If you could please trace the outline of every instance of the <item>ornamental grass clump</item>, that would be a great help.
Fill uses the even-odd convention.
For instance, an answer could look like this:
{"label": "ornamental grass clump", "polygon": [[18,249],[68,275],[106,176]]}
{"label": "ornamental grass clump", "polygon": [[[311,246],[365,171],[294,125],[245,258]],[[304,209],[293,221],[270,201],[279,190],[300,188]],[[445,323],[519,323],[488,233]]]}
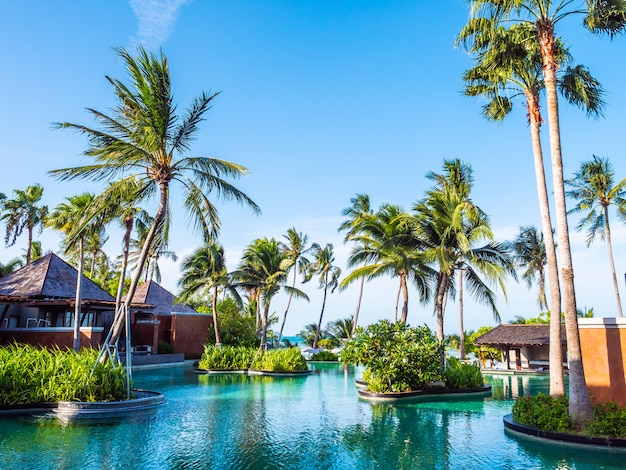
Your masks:
{"label": "ornamental grass clump", "polygon": [[378,393],[413,391],[423,389],[429,382],[438,382],[443,380],[443,372],[441,366],[441,360],[445,348],[443,342],[437,340],[428,327],[411,327],[402,322],[392,323],[387,320],[382,320],[363,329],[359,327],[356,332],[355,338],[347,342],[341,354],[341,360],[346,364],[362,365],[366,367],[363,378],[368,384],[368,391]]}
{"label": "ornamental grass clump", "polygon": [[458,358],[450,357],[447,361],[444,376],[444,380],[446,388],[455,389],[478,388],[484,386],[484,378],[481,371],[480,364],[476,362],[472,363],[463,363]]}
{"label": "ornamental grass clump", "polygon": [[224,371],[233,370],[246,370],[250,367],[256,352],[256,348],[241,346],[227,346],[217,347],[208,343],[204,348],[204,351],[199,362],[199,368],[209,370],[220,370]]}
{"label": "ornamental grass clump", "polygon": [[79,354],[71,350],[51,349],[41,349],[28,345],[14,343],[8,346],[0,347],[0,405],[13,405],[13,406],[64,401],[82,401],[86,402],[103,401],[117,401],[127,398],[126,370],[122,367],[114,367],[110,361],[104,364],[99,364],[93,369],[97,361],[98,351],[93,349],[83,349]]}
{"label": "ornamental grass clump", "polygon": [[262,354],[257,354],[250,368],[256,370],[274,372],[299,372],[308,370],[308,366],[304,357],[298,347],[268,350]]}

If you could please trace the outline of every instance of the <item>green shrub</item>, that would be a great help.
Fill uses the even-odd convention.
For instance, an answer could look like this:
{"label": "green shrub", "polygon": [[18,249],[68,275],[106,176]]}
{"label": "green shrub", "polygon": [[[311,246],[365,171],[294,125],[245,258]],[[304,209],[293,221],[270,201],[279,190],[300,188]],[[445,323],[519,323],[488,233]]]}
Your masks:
{"label": "green shrub", "polygon": [[626,438],[626,407],[623,407],[614,402],[600,404],[595,406],[593,412],[593,419],[591,423],[585,430],[585,434],[596,436],[617,437]]}
{"label": "green shrub", "polygon": [[325,338],[327,339],[322,339],[318,341],[318,346],[319,348],[328,349],[332,349],[333,347],[333,343],[331,339]]}
{"label": "green shrub", "polygon": [[392,323],[386,320],[381,321],[366,328],[358,328],[354,339],[347,342],[341,354],[341,360],[345,363],[357,365],[361,364],[367,368],[364,378],[368,383],[368,391],[378,393],[409,391],[422,389],[429,382],[442,381],[443,377],[441,359],[444,353],[444,344],[436,339],[428,327],[411,327],[402,322]]}
{"label": "green shrub", "polygon": [[321,351],[311,356],[311,361],[338,361],[339,357],[338,355],[329,351]]}
{"label": "green shrub", "polygon": [[519,423],[547,431],[566,432],[571,430],[568,412],[568,400],[566,396],[553,397],[539,393],[537,396],[524,396],[516,399],[512,409],[512,418]]}
{"label": "green shrub", "polygon": [[484,386],[484,380],[479,363],[462,363],[458,358],[450,357],[447,361],[446,368],[444,375],[444,381],[447,388],[452,389],[476,388]]}
{"label": "green shrub", "polygon": [[172,354],[175,352],[173,347],[171,344],[161,340],[158,342],[157,353],[160,354]]}
{"label": "green shrub", "polygon": [[114,366],[109,360],[104,364],[96,364],[99,351],[92,349],[83,349],[79,354],[71,350],[51,349],[41,349],[28,345],[14,343],[8,346],[0,347],[0,405],[20,405],[38,403],[52,403],[60,401],[115,401],[127,399],[127,380],[125,368]]}
{"label": "green shrub", "polygon": [[256,350],[255,348],[240,346],[223,346],[219,348],[213,345],[209,344],[204,346],[204,351],[199,362],[200,369],[215,370],[243,370],[249,368],[255,354]]}
{"label": "green shrub", "polygon": [[264,354],[256,356],[250,368],[256,370],[278,372],[291,372],[304,371],[308,370],[308,366],[304,357],[298,347],[293,348],[268,350]]}

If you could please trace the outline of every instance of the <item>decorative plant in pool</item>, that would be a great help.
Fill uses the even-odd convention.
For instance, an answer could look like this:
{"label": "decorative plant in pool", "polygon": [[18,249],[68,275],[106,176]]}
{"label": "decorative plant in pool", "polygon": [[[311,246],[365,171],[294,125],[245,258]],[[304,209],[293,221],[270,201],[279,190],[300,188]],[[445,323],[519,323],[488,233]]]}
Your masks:
{"label": "decorative plant in pool", "polygon": [[199,362],[199,368],[209,370],[221,370],[225,371],[232,370],[245,370],[249,368],[255,355],[257,348],[241,346],[223,346],[220,348],[210,344],[205,345],[203,354]]}
{"label": "decorative plant in pool", "polygon": [[428,383],[444,381],[441,365],[441,358],[444,353],[444,343],[436,339],[428,327],[412,327],[402,322],[393,324],[387,320],[382,320],[365,328],[359,327],[353,340],[347,342],[341,354],[341,359],[344,363],[363,365],[367,368],[362,378],[368,383],[368,391],[376,393],[382,393],[412,391],[423,389]]}
{"label": "decorative plant in pool", "polygon": [[453,357],[449,357],[446,363],[446,367],[444,375],[445,388],[454,389],[478,388],[484,386],[484,380],[479,363],[463,363],[457,358]]}
{"label": "decorative plant in pool", "polygon": [[335,362],[339,360],[339,356],[336,354],[330,351],[321,351],[317,353],[312,355],[310,359],[312,361],[314,361]]}
{"label": "decorative plant in pool", "polygon": [[127,398],[126,381],[126,370],[122,367],[114,367],[111,363],[99,364],[94,368],[99,351],[84,348],[79,354],[71,350],[51,349],[39,349],[32,346],[14,343],[8,346],[0,347],[0,405],[23,405],[43,403],[55,403],[61,401],[82,401],[86,402],[123,400]]}
{"label": "decorative plant in pool", "polygon": [[269,350],[262,354],[260,353],[256,355],[250,369],[273,372],[300,372],[308,370],[308,365],[299,348],[293,347],[294,348],[276,349]]}

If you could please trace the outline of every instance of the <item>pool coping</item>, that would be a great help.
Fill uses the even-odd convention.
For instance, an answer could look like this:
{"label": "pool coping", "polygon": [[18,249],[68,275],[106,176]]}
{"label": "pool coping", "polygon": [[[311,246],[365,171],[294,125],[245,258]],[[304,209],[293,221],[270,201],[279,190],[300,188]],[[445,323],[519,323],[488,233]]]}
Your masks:
{"label": "pool coping", "polygon": [[578,434],[564,433],[543,430],[516,422],[512,417],[512,413],[503,417],[503,421],[505,430],[517,436],[527,437],[545,442],[551,444],[556,443],[596,449],[601,448],[608,448],[626,451],[626,439],[622,438],[598,437],[587,436]]}
{"label": "pool coping", "polygon": [[481,398],[490,396],[492,389],[491,385],[486,385],[482,387],[462,389],[426,389],[404,392],[376,393],[367,391],[362,388],[358,388],[358,393],[359,397],[365,400],[374,402],[395,403],[409,402],[446,401],[470,398]]}

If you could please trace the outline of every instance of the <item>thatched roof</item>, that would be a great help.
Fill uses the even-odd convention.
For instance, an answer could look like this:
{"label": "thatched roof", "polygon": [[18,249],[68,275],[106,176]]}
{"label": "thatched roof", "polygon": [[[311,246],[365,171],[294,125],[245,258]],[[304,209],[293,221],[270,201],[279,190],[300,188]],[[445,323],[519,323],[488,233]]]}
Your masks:
{"label": "thatched roof", "polygon": [[154,314],[189,313],[198,313],[192,308],[185,304],[177,303],[174,295],[155,282],[151,280],[137,287],[133,299],[133,303],[141,303],[154,305]]}
{"label": "thatched roof", "polygon": [[[0,279],[0,296],[7,300],[38,300],[75,299],[78,271],[55,254],[51,253],[5,276]],[[113,297],[84,275],[82,281],[82,301],[115,302]]]}
{"label": "thatched roof", "polygon": [[[475,339],[474,344],[479,346],[481,345],[499,348],[508,347],[512,347],[549,345],[549,335],[550,325],[544,324],[505,324],[497,326],[488,332]],[[561,340],[562,344],[566,344],[565,327],[561,328]]]}

